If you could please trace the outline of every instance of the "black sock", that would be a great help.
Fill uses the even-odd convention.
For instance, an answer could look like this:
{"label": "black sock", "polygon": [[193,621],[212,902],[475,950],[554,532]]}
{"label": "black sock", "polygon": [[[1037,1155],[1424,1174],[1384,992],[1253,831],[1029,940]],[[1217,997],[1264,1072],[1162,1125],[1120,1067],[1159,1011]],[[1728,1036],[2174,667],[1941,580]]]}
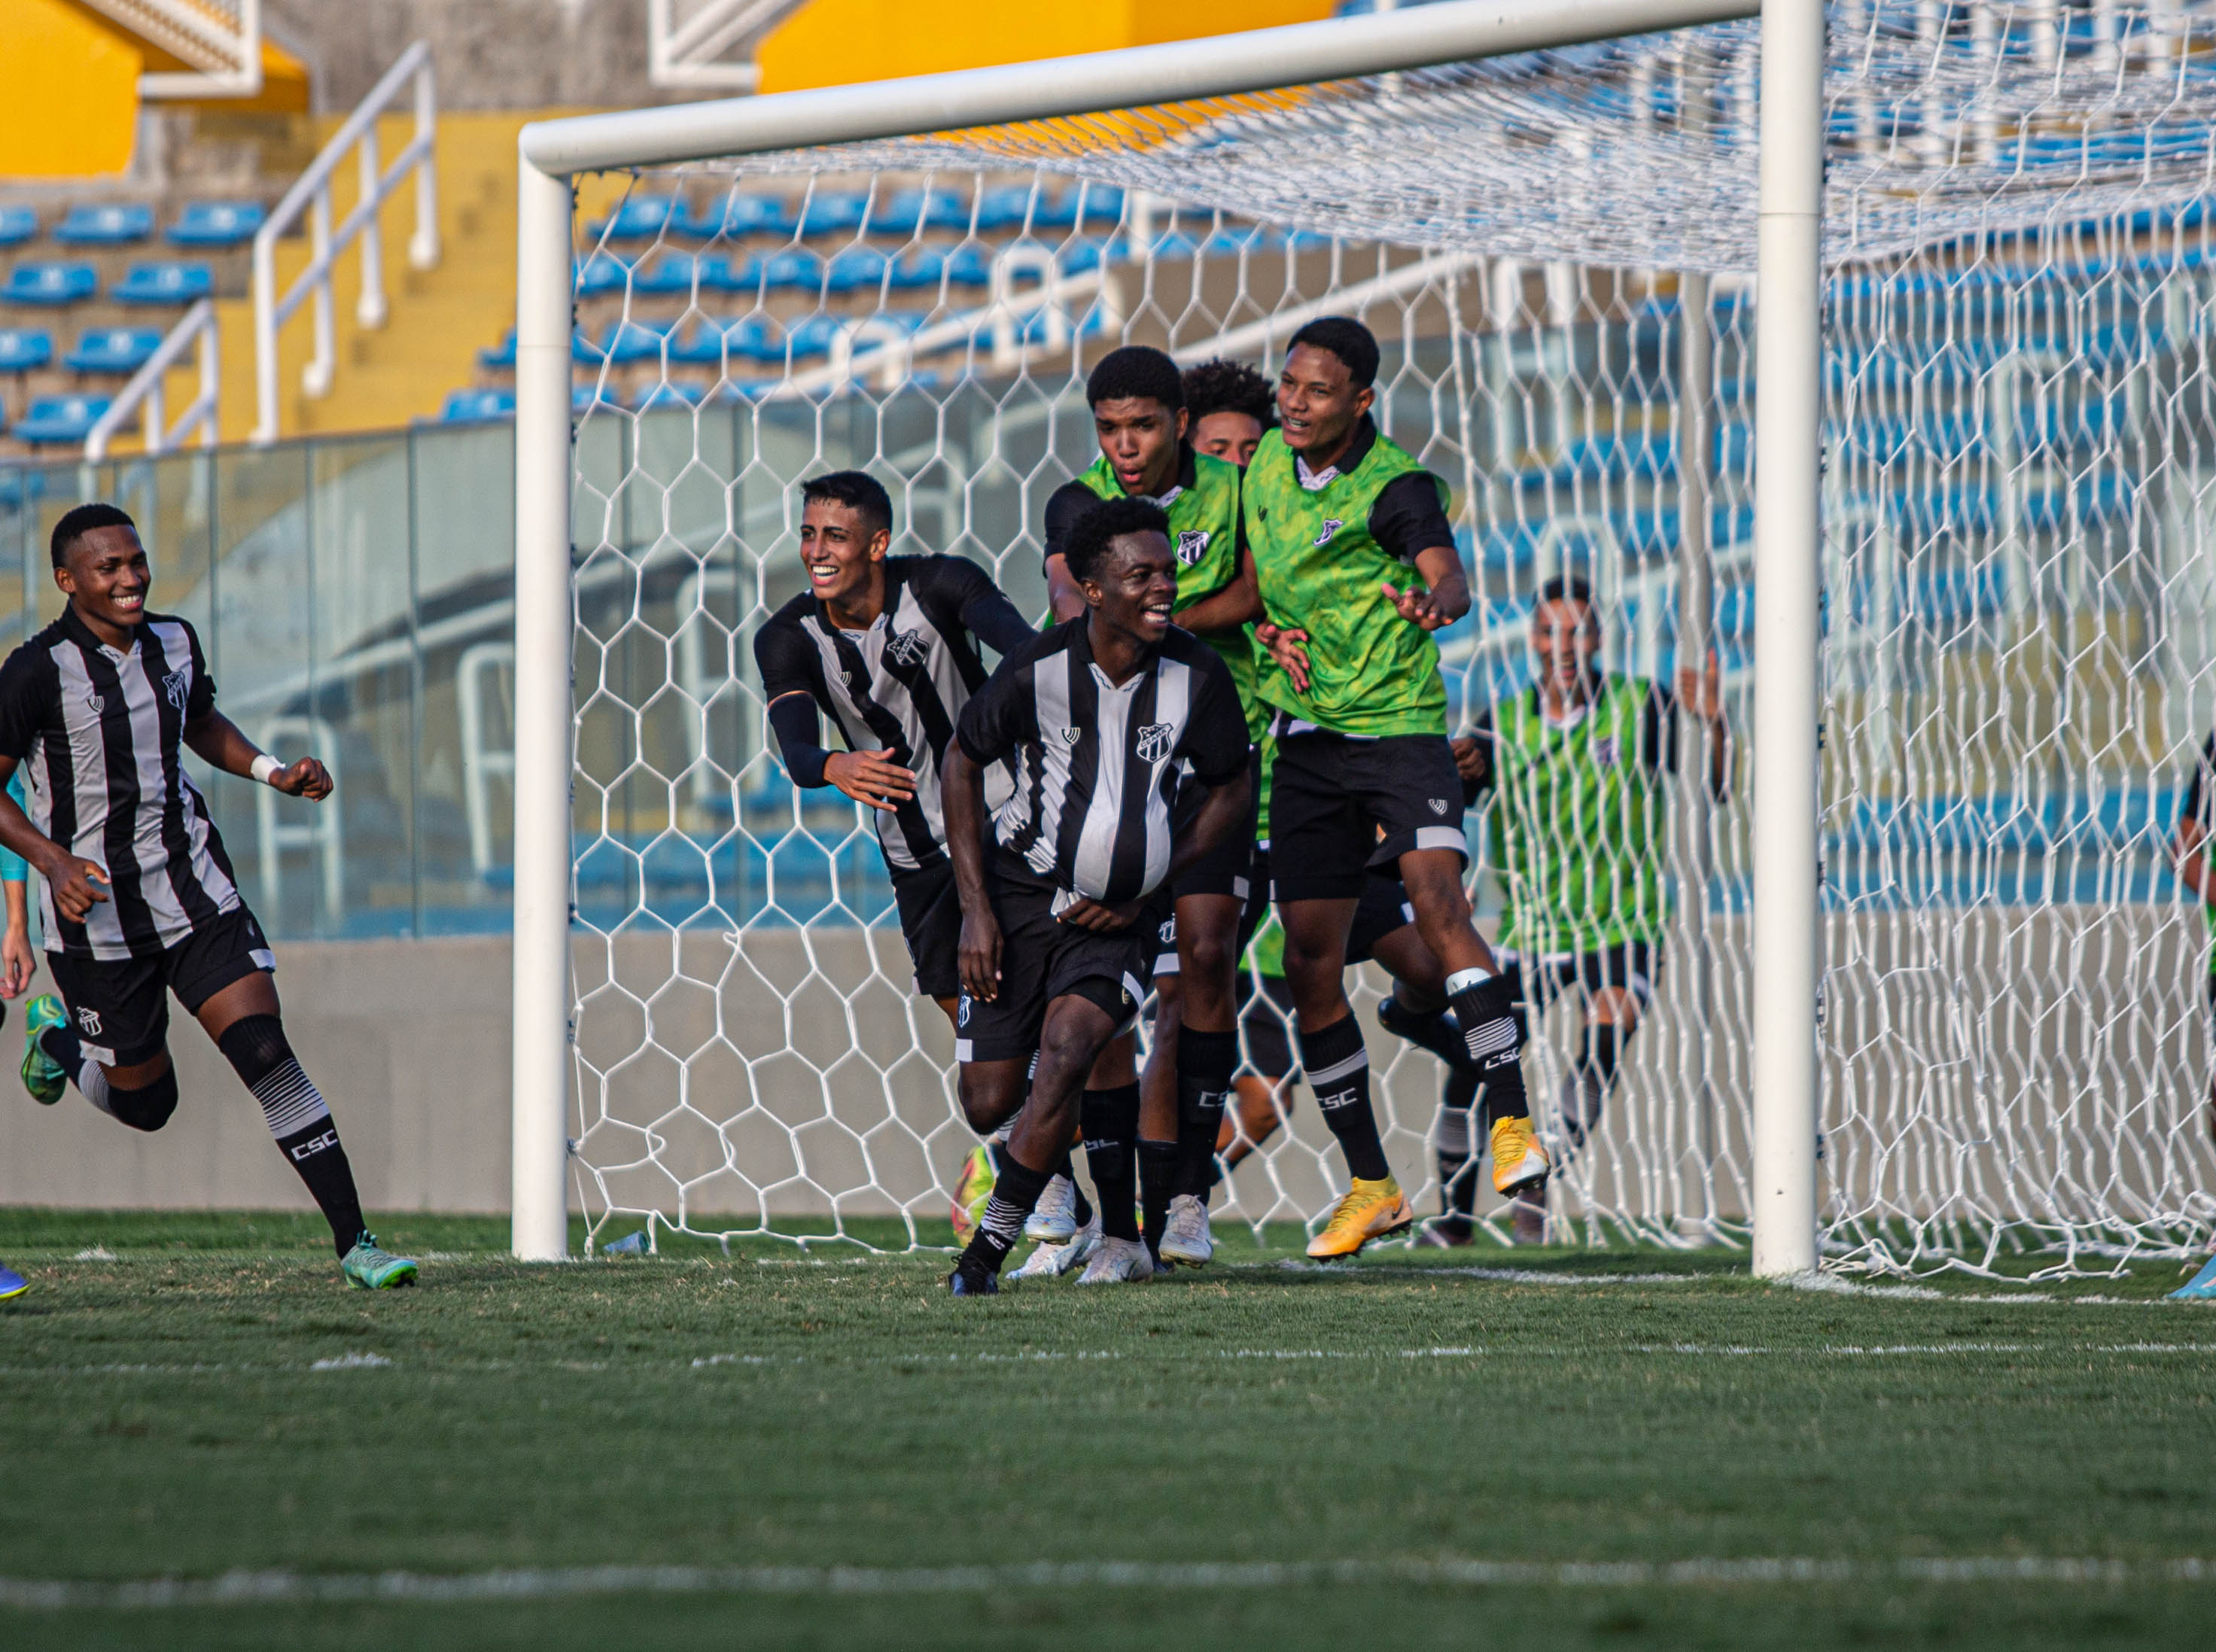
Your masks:
{"label": "black sock", "polygon": [[1142,1139],[1137,1142],[1138,1172],[1143,1218],[1142,1232],[1150,1252],[1157,1254],[1166,1225],[1167,1208],[1173,1194],[1179,1165],[1179,1150],[1178,1142]]}
{"label": "black sock", "polygon": [[83,1061],[81,1041],[67,1025],[57,1024],[41,1030],[37,1041],[42,1052],[61,1066],[72,1080],[77,1078]]}
{"label": "black sock", "polygon": [[1080,1228],[1091,1220],[1092,1208],[1082,1187],[1076,1179],[1073,1149],[1066,1149],[1061,1156],[1053,1173],[1071,1182],[1074,1194],[1074,1219]]}
{"label": "black sock", "polygon": [[1172,1194],[1191,1194],[1205,1201],[1212,1186],[1216,1145],[1224,1110],[1240,1054],[1237,1032],[1203,1033],[1186,1027],[1180,1029],[1177,1053],[1179,1167]]}
{"label": "black sock", "polygon": [[1468,1051],[1460,1023],[1451,1010],[1445,1008],[1427,1011],[1413,1010],[1400,1004],[1396,997],[1389,996],[1379,1004],[1380,1023],[1388,1031],[1438,1058],[1452,1070],[1474,1072],[1478,1069]]}
{"label": "black sock", "polygon": [[1340,1145],[1351,1176],[1365,1182],[1384,1179],[1390,1174],[1370,1101],[1369,1066],[1357,1019],[1351,1013],[1340,1020],[1313,1032],[1303,1027],[1299,1035],[1302,1064],[1326,1122]]}
{"label": "black sock", "polygon": [[1105,1236],[1134,1242],[1141,1237],[1136,1209],[1137,1173],[1135,1162],[1141,1088],[1135,1083],[1104,1090],[1086,1090],[1080,1099],[1080,1118],[1087,1167],[1100,1201],[1099,1214]]}
{"label": "black sock", "polygon": [[996,1174],[994,1189],[976,1228],[957,1265],[998,1274],[1052,1176],[1052,1170],[1035,1170],[1019,1163],[1007,1143],[994,1143],[993,1147]]}
{"label": "black sock", "polygon": [[233,1023],[217,1041],[219,1047],[262,1106],[271,1133],[328,1219],[337,1252],[342,1258],[367,1229],[351,1169],[325,1101],[297,1061],[276,1016],[256,1014]]}
{"label": "black sock", "polygon": [[1560,1111],[1565,1136],[1573,1149],[1583,1147],[1589,1134],[1600,1121],[1606,1097],[1616,1077],[1620,1053],[1617,1028],[1610,1024],[1592,1023],[1585,1029],[1586,1046],[1585,1054],[1564,1082]]}
{"label": "black sock", "polygon": [[1530,1109],[1520,1063],[1524,1035],[1521,1007],[1516,1003],[1514,987],[1507,976],[1495,975],[1450,996],[1470,1056],[1480,1064],[1486,1123],[1488,1128],[1501,1120],[1528,1117]]}
{"label": "black sock", "polygon": [[1437,1171],[1442,1188],[1442,1214],[1448,1223],[1467,1229],[1473,1220],[1476,1197],[1478,1155],[1474,1151],[1474,1108],[1479,1086],[1474,1074],[1452,1070],[1446,1078],[1436,1125]]}

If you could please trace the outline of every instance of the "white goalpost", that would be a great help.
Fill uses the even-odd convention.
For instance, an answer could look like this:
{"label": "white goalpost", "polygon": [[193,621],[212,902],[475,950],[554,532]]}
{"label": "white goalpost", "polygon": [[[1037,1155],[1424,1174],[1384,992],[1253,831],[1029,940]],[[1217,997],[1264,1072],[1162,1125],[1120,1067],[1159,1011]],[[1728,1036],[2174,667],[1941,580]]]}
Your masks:
{"label": "white goalpost", "polygon": [[[1118,342],[1270,365],[1305,319],[1355,313],[1381,336],[1380,426],[1450,484],[1477,605],[1443,641],[1456,722],[1529,686],[1528,614],[1546,576],[1590,579],[1614,670],[1653,679],[1714,653],[1744,757],[1722,801],[1681,777],[1655,875],[1676,893],[1653,1001],[1603,1121],[1562,1155],[1552,1236],[1747,1246],[1756,1274],[1989,1266],[2002,1250],[2056,1250],[2062,1268],[2203,1244],[2210,1228],[2201,920],[2166,870],[2176,777],[2216,721],[2216,304],[2204,205],[2216,192],[2216,0],[1453,0],[1361,17],[1004,68],[537,123],[520,137],[515,397],[514,1250],[527,1260],[565,1256],[573,1187],[595,1234],[617,1219],[662,1231],[923,1243],[970,1139],[951,1105],[944,1023],[914,1003],[869,830],[836,794],[794,792],[766,744],[748,639],[797,586],[793,487],[814,470],[868,468],[896,501],[896,552],[953,550],[983,562],[1027,612],[1043,611],[1037,523],[1045,496],[1090,459],[1084,371]],[[1231,1173],[1227,1220],[1311,1219],[1337,1172],[1308,1107]],[[1373,1032],[1389,1150],[1412,1190],[1429,1177],[1438,1068]],[[1474,818],[1473,854],[1487,921],[1517,900],[1499,801]],[[1572,1023],[1558,1008],[1529,1059],[1542,1129],[1557,1141],[1556,1086],[1574,1084]]]}

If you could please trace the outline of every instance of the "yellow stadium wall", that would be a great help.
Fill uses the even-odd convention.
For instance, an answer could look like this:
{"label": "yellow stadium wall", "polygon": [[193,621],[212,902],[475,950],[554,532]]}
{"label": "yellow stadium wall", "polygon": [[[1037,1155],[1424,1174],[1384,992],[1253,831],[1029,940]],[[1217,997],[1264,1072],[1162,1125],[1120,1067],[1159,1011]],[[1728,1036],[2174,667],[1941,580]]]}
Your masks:
{"label": "yellow stadium wall", "polygon": [[145,59],[128,39],[64,0],[0,0],[0,58],[8,64],[7,95],[0,100],[0,177],[33,178],[82,176],[120,172],[128,166],[132,154],[139,103],[137,85]]}
{"label": "yellow stadium wall", "polygon": [[1332,0],[1219,0],[1204,7],[1178,0],[1106,0],[1080,5],[1070,0],[971,0],[952,9],[916,5],[913,0],[815,0],[766,39],[757,52],[764,92],[866,82],[1104,50],[1320,19],[1332,14]]}

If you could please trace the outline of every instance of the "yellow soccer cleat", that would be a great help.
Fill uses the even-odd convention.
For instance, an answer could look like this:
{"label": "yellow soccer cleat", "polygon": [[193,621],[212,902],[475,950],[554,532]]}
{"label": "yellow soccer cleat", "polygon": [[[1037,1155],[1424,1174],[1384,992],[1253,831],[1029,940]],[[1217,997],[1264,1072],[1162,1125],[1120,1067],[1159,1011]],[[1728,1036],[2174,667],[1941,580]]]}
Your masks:
{"label": "yellow soccer cleat", "polygon": [[1393,1176],[1378,1180],[1353,1179],[1351,1191],[1340,1200],[1323,1229],[1308,1244],[1307,1254],[1310,1258],[1325,1259],[1353,1256],[1370,1241],[1407,1230],[1415,1220],[1415,1212]]}
{"label": "yellow soccer cleat", "polygon": [[966,1244],[976,1229],[993,1191],[996,1176],[990,1144],[981,1144],[971,1151],[957,1176],[950,1214],[957,1241]]}
{"label": "yellow soccer cleat", "polygon": [[1552,1170],[1549,1159],[1536,1138],[1528,1117],[1498,1119],[1492,1127],[1490,1138],[1493,1159],[1493,1182],[1497,1192],[1504,1195],[1544,1180]]}

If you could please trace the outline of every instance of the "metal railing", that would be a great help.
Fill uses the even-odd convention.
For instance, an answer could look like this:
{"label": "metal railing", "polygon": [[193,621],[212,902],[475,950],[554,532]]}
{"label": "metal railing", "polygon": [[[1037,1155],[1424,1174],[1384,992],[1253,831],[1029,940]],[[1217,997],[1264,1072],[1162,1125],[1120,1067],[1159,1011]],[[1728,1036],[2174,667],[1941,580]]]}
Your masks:
{"label": "metal railing", "polygon": [[[135,412],[140,418],[145,452],[156,455],[178,445],[196,429],[200,446],[213,446],[219,439],[218,407],[220,372],[219,341],[216,307],[211,299],[202,298],[193,304],[87,433],[83,458],[95,463],[105,457],[109,445]],[[165,420],[164,377],[195,346],[198,353],[198,394],[172,427]]]}
{"label": "metal railing", "polygon": [[680,19],[681,0],[648,0],[649,82],[664,89],[750,93],[757,89],[760,69],[750,58],[733,58],[724,55],[738,46],[750,50],[766,34],[806,3],[808,0],[699,0]]}
{"label": "metal railing", "polygon": [[[313,299],[314,353],[302,373],[303,390],[315,398],[329,394],[335,370],[332,277],[338,257],[358,240],[361,249],[361,287],[356,320],[364,329],[380,329],[387,316],[379,209],[412,173],[416,181],[416,225],[409,247],[409,261],[417,270],[435,267],[440,255],[434,147],[437,110],[429,43],[419,40],[405,52],[362,101],[280,201],[254,239],[253,279],[257,415],[251,440],[272,442],[280,435],[279,331],[303,304]],[[415,135],[387,169],[380,166],[377,120],[413,81]],[[275,268],[275,243],[305,212],[308,217],[313,255],[306,267],[280,295]],[[335,231],[332,227],[331,180],[349,150],[359,154],[360,200]]]}
{"label": "metal railing", "polygon": [[185,71],[142,73],[138,81],[139,95],[148,100],[253,97],[262,90],[261,0],[86,0],[90,8],[189,65]]}

